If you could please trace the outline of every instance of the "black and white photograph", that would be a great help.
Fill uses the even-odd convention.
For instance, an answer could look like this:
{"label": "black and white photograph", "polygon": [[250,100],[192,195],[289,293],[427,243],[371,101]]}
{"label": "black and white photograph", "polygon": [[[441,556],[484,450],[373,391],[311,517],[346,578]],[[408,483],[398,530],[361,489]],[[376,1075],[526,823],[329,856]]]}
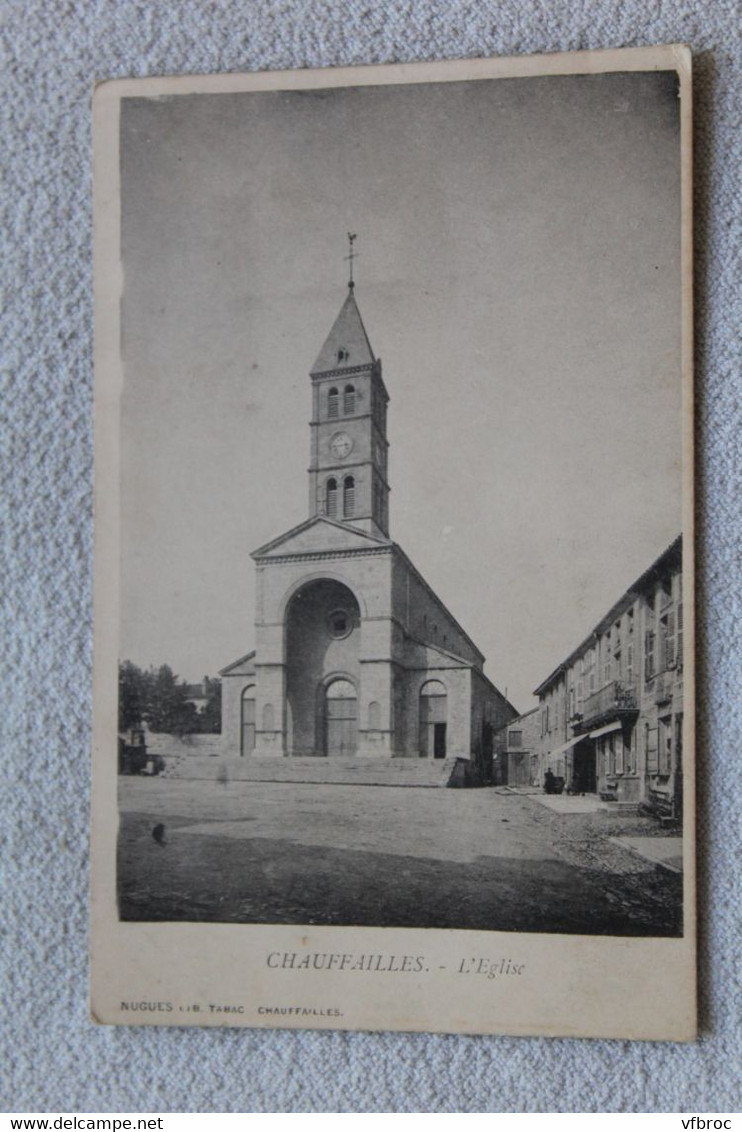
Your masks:
{"label": "black and white photograph", "polygon": [[[127,87],[118,99],[113,153],[119,180],[116,381],[109,381],[111,483],[117,492],[115,600],[107,607],[107,639],[116,652],[115,723],[96,758],[115,794],[108,898],[120,925],[271,926],[495,933],[499,981],[520,976],[513,950],[525,936],[681,941],[690,932],[688,815],[692,812],[692,511],[680,73],[668,54],[660,65],[559,73],[353,81],[259,89]],[[425,974],[428,960],[415,949],[387,955],[376,933],[375,944],[270,950],[267,967],[337,969]],[[463,951],[458,974],[484,970],[481,950]]]}

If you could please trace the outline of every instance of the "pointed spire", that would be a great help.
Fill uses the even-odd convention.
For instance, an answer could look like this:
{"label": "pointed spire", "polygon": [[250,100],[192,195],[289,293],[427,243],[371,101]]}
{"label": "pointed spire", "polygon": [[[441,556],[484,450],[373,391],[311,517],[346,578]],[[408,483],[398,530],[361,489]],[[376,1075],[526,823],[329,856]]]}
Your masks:
{"label": "pointed spire", "polygon": [[373,365],[376,360],[363,324],[354,294],[354,286],[351,279],[347,296],[331,330],[310,372],[311,375],[348,368]]}

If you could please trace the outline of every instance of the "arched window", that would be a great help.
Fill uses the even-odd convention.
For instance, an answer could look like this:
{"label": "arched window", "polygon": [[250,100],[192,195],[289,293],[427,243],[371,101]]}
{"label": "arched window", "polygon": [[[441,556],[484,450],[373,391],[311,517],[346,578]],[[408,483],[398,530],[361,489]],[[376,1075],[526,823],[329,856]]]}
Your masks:
{"label": "arched window", "polygon": [[337,350],[337,361],[339,364],[343,362],[348,360],[349,356],[348,350],[342,347]]}
{"label": "arched window", "polygon": [[337,388],[334,387],[329,390],[327,403],[328,411],[328,418],[337,418],[339,415],[339,394]]}
{"label": "arched window", "polygon": [[344,478],[343,487],[343,517],[347,519],[354,515],[355,499],[355,482],[353,476],[348,476]]}
{"label": "arched window", "polygon": [[243,690],[241,697],[241,747],[240,752],[242,756],[250,755],[255,747],[255,685],[250,685]]}
{"label": "arched window", "polygon": [[447,693],[444,684],[437,680],[430,680],[423,685],[420,691],[419,714],[419,757],[445,758],[447,751],[446,741],[447,721]]}
{"label": "arched window", "polygon": [[369,730],[379,730],[381,726],[381,709],[379,701],[370,701],[368,708],[368,726]]}
{"label": "arched window", "polygon": [[355,411],[355,391],[354,386],[349,384],[345,386],[343,396],[343,411],[345,415],[352,415]]}
{"label": "arched window", "polygon": [[358,741],[357,696],[355,687],[350,681],[342,678],[333,681],[327,688],[325,694],[325,731],[326,753],[329,757],[355,755]]}
{"label": "arched window", "polygon": [[337,518],[337,481],[333,478],[329,478],[326,484],[326,493],[325,508],[327,516],[333,518]]}
{"label": "arched window", "polygon": [[262,726],[264,731],[274,731],[274,711],[272,703],[267,703],[263,706],[262,719]]}

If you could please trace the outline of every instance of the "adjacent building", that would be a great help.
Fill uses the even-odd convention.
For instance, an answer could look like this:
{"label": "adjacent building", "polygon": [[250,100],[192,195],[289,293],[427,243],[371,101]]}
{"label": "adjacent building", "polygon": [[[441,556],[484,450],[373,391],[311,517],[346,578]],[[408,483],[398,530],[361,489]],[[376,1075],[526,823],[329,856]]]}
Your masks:
{"label": "adjacent building", "polygon": [[540,768],[539,758],[540,754],[541,724],[540,709],[536,707],[514,719],[496,735],[495,781],[499,784],[523,787],[538,784]]}
{"label": "adjacent building", "polygon": [[390,538],[387,421],[389,395],[360,315],[352,281],[341,310],[310,372],[312,411],[310,426],[309,513],[307,520],[252,553],[257,573],[254,650],[221,670],[224,750],[235,757],[444,758],[455,756],[470,763],[472,781],[490,779],[494,733],[517,713],[484,673],[484,656],[397,543]]}
{"label": "adjacent building", "polygon": [[663,816],[680,818],[682,797],[683,653],[682,540],[679,536],[622,596],[574,651],[534,690],[538,698],[539,750],[536,779],[540,785],[547,770],[565,779],[566,789],[574,793],[597,793],[607,801],[630,807],[642,804]]}

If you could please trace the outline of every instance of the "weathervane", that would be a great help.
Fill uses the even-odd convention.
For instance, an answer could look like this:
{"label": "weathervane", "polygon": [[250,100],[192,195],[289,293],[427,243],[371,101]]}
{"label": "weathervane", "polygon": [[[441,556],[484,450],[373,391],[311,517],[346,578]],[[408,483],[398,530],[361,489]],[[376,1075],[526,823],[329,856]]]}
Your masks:
{"label": "weathervane", "polygon": [[353,270],[353,260],[359,256],[354,250],[354,242],[357,238],[357,234],[348,232],[349,253],[344,259],[349,262],[350,277],[349,278],[349,288],[354,289]]}

